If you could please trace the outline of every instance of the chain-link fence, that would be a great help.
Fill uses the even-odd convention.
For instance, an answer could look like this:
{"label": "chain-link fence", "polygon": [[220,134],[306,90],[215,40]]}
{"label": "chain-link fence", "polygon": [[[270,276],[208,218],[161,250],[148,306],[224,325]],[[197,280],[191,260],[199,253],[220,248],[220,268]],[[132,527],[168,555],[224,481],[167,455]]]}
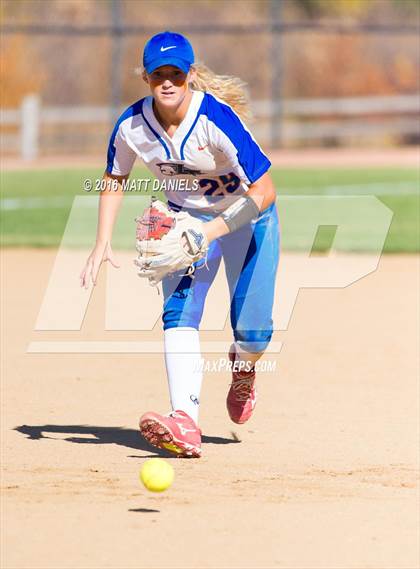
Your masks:
{"label": "chain-link fence", "polygon": [[[270,147],[363,144],[392,144],[418,142],[419,87],[417,70],[420,60],[418,40],[418,10],[415,3],[396,3],[391,0],[373,0],[369,3],[348,2],[348,6],[358,6],[358,12],[313,13],[323,0],[272,0],[226,1],[188,0],[177,2],[156,0],[26,1],[14,2],[5,0],[3,4],[1,77],[2,81],[2,152],[31,155],[100,153],[106,148],[106,141],[116,115],[126,106],[149,93],[139,73],[143,45],[152,34],[168,29],[185,33],[192,41],[198,59],[220,74],[237,75],[247,83],[254,109],[253,131],[262,143]],[[35,94],[31,106],[25,96]]]}

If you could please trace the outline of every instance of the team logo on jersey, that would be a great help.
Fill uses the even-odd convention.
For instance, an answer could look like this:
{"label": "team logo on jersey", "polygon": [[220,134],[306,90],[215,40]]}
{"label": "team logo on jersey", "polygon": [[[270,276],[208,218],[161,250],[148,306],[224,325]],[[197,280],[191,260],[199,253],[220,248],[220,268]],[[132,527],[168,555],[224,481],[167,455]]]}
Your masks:
{"label": "team logo on jersey", "polygon": [[186,167],[181,163],[157,163],[156,165],[158,166],[162,174],[167,176],[184,175],[191,175],[196,176],[202,174],[202,172],[198,170],[194,170]]}

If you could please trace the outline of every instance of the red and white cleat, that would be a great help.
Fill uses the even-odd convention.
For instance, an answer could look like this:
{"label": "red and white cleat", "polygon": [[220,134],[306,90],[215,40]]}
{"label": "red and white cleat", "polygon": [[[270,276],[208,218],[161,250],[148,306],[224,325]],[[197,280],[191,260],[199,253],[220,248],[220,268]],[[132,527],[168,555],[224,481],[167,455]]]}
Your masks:
{"label": "red and white cleat", "polygon": [[229,352],[229,358],[233,365],[232,370],[232,381],[230,389],[228,393],[226,402],[229,415],[232,421],[238,424],[242,424],[248,421],[251,417],[256,404],[257,396],[257,391],[255,385],[255,377],[256,379],[255,367],[249,368],[246,363],[236,358],[236,352],[233,344]]}
{"label": "red and white cleat", "polygon": [[186,457],[197,458],[201,456],[201,431],[191,417],[183,411],[172,411],[167,415],[162,415],[152,412],[145,413],[140,419],[140,433],[150,444],[156,447],[170,451],[180,457]]}

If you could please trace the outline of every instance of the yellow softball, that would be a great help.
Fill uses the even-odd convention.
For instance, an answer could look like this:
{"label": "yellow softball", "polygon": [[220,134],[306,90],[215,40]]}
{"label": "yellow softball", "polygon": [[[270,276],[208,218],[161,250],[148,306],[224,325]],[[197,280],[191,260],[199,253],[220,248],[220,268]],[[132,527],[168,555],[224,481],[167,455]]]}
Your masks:
{"label": "yellow softball", "polygon": [[161,492],[166,490],[172,483],[174,479],[174,471],[172,466],[164,460],[160,458],[153,458],[146,461],[143,465],[140,471],[140,479],[143,484],[149,491],[156,492]]}

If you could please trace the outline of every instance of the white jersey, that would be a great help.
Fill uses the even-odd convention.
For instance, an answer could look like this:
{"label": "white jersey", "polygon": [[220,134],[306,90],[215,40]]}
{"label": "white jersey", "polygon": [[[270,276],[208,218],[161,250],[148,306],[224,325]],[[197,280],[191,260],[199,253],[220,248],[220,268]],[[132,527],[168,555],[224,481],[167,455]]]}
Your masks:
{"label": "white jersey", "polygon": [[154,115],[151,95],[131,105],[119,118],[112,133],[108,150],[107,172],[115,175],[124,176],[130,173],[136,157],[140,158],[156,178],[160,180],[169,203],[177,207],[196,208],[214,211],[220,211],[226,208],[232,201],[225,196],[239,195],[247,191],[247,186],[260,178],[272,165],[246,127],[230,106],[208,93],[193,91],[192,99],[185,117],[172,137],[167,134]]}

